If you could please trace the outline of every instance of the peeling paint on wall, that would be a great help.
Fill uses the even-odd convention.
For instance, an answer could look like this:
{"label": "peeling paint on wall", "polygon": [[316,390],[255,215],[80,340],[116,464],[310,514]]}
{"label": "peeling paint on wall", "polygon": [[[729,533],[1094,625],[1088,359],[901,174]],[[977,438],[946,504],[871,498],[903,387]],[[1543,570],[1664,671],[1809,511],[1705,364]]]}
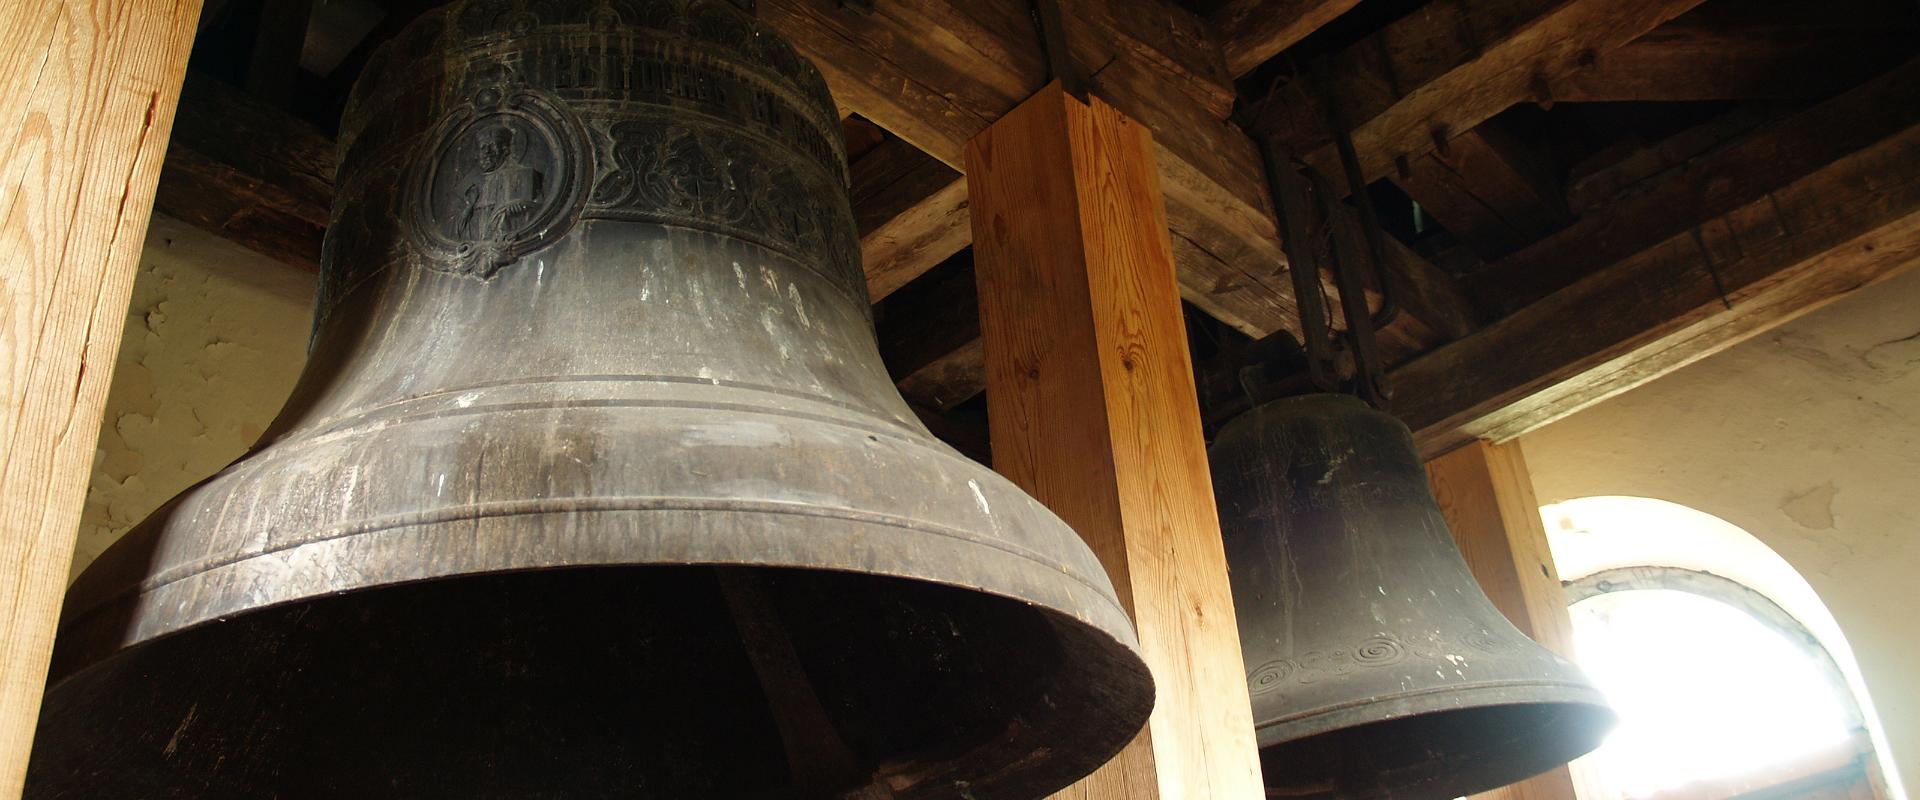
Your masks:
{"label": "peeling paint on wall", "polygon": [[1781,511],[1802,527],[1812,530],[1832,530],[1835,526],[1833,503],[1838,490],[1831,480],[1791,495],[1780,505]]}
{"label": "peeling paint on wall", "polygon": [[148,228],[106,408],[73,565],[75,576],[112,542],[170,498],[239,457],[258,438],[290,392],[304,362],[315,278],[173,219],[156,215]]}

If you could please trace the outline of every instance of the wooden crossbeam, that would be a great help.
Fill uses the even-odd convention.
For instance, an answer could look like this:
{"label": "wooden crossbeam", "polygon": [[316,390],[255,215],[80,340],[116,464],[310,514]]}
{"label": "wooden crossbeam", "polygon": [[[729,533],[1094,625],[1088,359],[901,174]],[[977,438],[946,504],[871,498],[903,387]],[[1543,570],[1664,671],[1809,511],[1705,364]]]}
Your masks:
{"label": "wooden crossbeam", "polygon": [[1911,43],[1916,32],[1912,16],[1891,16],[1883,9],[1839,9],[1821,5],[1795,9],[1789,3],[1707,6],[1680,17],[1619,48],[1598,54],[1593,64],[1549,79],[1543,99],[1560,102],[1660,101],[1675,102],[1737,99],[1801,99],[1827,96],[1891,66],[1912,52]]}
{"label": "wooden crossbeam", "polygon": [[[1297,327],[1285,266],[1253,141],[1226,120],[1233,96],[1219,54],[1203,44],[1212,36],[1206,21],[1163,0],[1089,0],[1071,5],[1070,50],[1090,75],[1097,95],[1156,132],[1155,160],[1164,190],[1184,296],[1209,314],[1252,336]],[[877,5],[873,14],[845,16],[823,0],[763,0],[759,13],[820,66],[840,103],[956,168],[963,143],[1040,88],[1048,76],[1026,0],[982,0],[961,4],[937,0],[909,0]],[[961,193],[954,190],[907,214],[946,230]],[[931,252],[910,264],[869,266],[907,279],[940,261]],[[1430,333],[1407,332],[1406,348],[1417,351],[1434,343]]]}
{"label": "wooden crossbeam", "polygon": [[1717,351],[1920,262],[1920,103],[1903,105],[1908,124],[1747,203],[1692,219],[1686,229],[1620,259],[1464,339],[1445,346],[1392,371],[1396,411],[1413,427],[1424,452],[1433,456],[1476,437],[1507,440]]}
{"label": "wooden crossbeam", "polygon": [[1245,75],[1358,4],[1358,0],[1230,0],[1208,17],[1217,32],[1228,70],[1235,77]]}
{"label": "wooden crossbeam", "polygon": [[871,300],[875,303],[966,247],[970,239],[966,209],[966,181],[958,172],[900,139],[889,138],[850,164],[852,198]]}
{"label": "wooden crossbeam", "polygon": [[1565,194],[1543,141],[1515,135],[1501,119],[1494,119],[1426,154],[1408,160],[1409,168],[1395,176],[1394,182],[1473,253],[1489,262],[1552,234],[1572,221]]}
{"label": "wooden crossbeam", "polygon": [[1516,310],[1605,265],[1618,261],[1713,217],[1755,201],[1823,165],[1842,158],[1920,118],[1920,60],[1915,60],[1841,95],[1678,166],[1670,176],[1586,216],[1560,234],[1527,247],[1470,276],[1469,287],[1496,316]]}
{"label": "wooden crossbeam", "polygon": [[153,208],[292,266],[317,273],[321,242],[329,217],[336,157],[333,141],[317,129],[234,88],[202,76],[190,75],[183,91]]}
{"label": "wooden crossbeam", "polygon": [[[1109,3],[1074,4],[1069,44],[1099,95],[1160,134],[1156,157],[1176,238],[1193,244],[1181,249],[1183,291],[1195,304],[1244,331],[1268,332],[1293,325],[1284,264],[1252,142],[1225,120],[1233,97],[1216,52],[1210,56],[1179,46],[1205,34],[1205,21],[1156,0],[1128,4],[1129,14]],[[878,5],[871,15],[843,15],[821,0],[768,0],[760,4],[760,17],[780,30],[825,72],[836,98],[850,109],[956,168],[964,142],[1037,91],[1047,80],[1045,60],[1025,0],[981,0],[960,5],[938,0],[908,0]],[[1115,26],[1136,27],[1135,34],[1117,35]]]}
{"label": "wooden crossbeam", "polygon": [[[1426,154],[1519,102],[1545,97],[1553,80],[1593,64],[1599,56],[1629,42],[1697,5],[1702,0],[1435,0],[1334,55],[1324,70],[1346,119],[1351,120],[1361,168],[1370,180],[1390,173],[1399,162]],[[1328,175],[1343,175],[1331,143],[1312,147],[1306,160]],[[1311,119],[1274,122],[1281,129],[1312,131],[1316,126]],[[1311,109],[1297,109],[1291,113],[1310,115]]]}

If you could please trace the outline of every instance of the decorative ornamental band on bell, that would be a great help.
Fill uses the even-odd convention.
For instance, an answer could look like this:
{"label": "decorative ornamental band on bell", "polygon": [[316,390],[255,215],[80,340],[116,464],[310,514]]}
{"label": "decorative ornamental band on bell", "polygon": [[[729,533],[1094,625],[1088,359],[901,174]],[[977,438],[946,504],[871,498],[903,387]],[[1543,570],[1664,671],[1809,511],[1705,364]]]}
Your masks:
{"label": "decorative ornamental band on bell", "polygon": [[465,0],[423,16],[373,57],[349,101],[309,362],[284,410],[250,454],[171,501],[90,566],[69,592],[29,778],[29,798],[655,797],[754,798],[1028,798],[1042,796],[1093,770],[1135,736],[1152,706],[1152,683],[1106,573],[1071,529],[1014,486],[931,437],[892,387],[874,341],[837,117],[820,75],[776,34],[724,0]]}

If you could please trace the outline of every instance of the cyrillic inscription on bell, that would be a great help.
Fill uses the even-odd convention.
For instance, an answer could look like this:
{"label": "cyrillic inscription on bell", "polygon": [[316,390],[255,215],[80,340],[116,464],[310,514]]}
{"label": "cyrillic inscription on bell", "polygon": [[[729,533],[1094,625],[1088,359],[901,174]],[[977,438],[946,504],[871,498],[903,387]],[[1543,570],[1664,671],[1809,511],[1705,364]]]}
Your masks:
{"label": "cyrillic inscription on bell", "polygon": [[877,354],[850,208],[839,123],[821,78],[777,35],[723,0],[467,0],[428,14],[373,57],[349,104],[310,361],[291,400],[253,453],[169,503],[96,562],[69,592],[29,781],[29,797],[342,798],[346,797],[1023,798],[1042,796],[1093,770],[1135,735],[1152,705],[1152,686],[1129,623],[1100,565],[1071,529],[1012,485],[930,437],[895,391]]}

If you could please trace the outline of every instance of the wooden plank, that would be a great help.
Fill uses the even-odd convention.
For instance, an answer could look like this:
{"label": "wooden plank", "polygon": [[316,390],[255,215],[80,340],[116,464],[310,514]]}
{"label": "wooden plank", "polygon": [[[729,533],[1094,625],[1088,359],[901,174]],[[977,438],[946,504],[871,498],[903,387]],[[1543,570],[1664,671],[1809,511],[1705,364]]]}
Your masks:
{"label": "wooden plank", "polygon": [[[1496,445],[1477,440],[1427,463],[1430,483],[1449,528],[1473,574],[1493,604],[1526,635],[1566,658],[1573,657],[1571,619],[1524,459],[1518,444]],[[1475,800],[1575,800],[1575,778],[1569,767],[1563,766],[1510,786],[1474,795]]]}
{"label": "wooden plank", "polygon": [[1115,761],[1060,796],[1079,798],[1258,798],[1262,793],[1250,714],[1173,266],[1148,133],[1100,100],[1085,106],[1052,86],[998,122],[967,147],[976,256],[987,355],[992,446],[997,468],[1073,524],[1102,559],[1136,622],[1145,656],[1155,675],[1159,697],[1147,731]]}
{"label": "wooden plank", "polygon": [[1817,19],[1780,19],[1781,4],[1738,4],[1727,8],[1704,7],[1666,24],[1618,49],[1598,54],[1593,65],[1548,79],[1545,99],[1563,102],[1605,102],[1638,101],[1681,102],[1739,99],[1808,99],[1828,96],[1898,63],[1913,52],[1910,44],[1916,32],[1911,17],[1891,17],[1883,11],[1858,14],[1856,9],[1825,9]]}
{"label": "wooden plank", "polygon": [[[1182,266],[1187,296],[1201,307],[1240,327],[1271,332],[1288,326],[1292,304],[1284,281],[1272,278],[1284,265],[1252,142],[1226,121],[1224,105],[1201,99],[1227,89],[1223,82],[1208,93],[1195,85],[1209,68],[1200,62],[1175,70],[1166,66],[1183,49],[1163,43],[1167,38],[1153,32],[1170,27],[1204,30],[1204,22],[1158,0],[1140,3],[1143,14],[1122,14],[1112,1],[1090,4],[1084,21],[1077,10],[1071,36],[1075,54],[1092,74],[1095,92],[1167,137],[1158,160],[1175,230],[1198,246],[1187,252],[1204,256]],[[957,5],[940,0],[905,0],[877,5],[872,15],[844,15],[828,0],[764,0],[759,12],[823,70],[839,102],[951,166],[959,167],[964,143],[1039,89],[1046,80],[1046,68],[1026,0],[984,0]],[[1101,46],[1095,33],[1110,34],[1114,26],[1137,26],[1135,36],[1106,35],[1127,44]],[[954,198],[929,199],[937,208],[912,214],[945,220]]]}
{"label": "wooden plank", "polygon": [[334,142],[316,128],[216,80],[200,75],[187,77],[155,201],[155,209],[290,265],[317,272],[321,241],[328,223],[336,158]]}
{"label": "wooden plank", "polygon": [[1500,119],[1493,119],[1427,154],[1409,159],[1409,169],[1394,176],[1394,182],[1482,260],[1492,261],[1552,234],[1573,221],[1550,155],[1540,140],[1517,135]]}
{"label": "wooden plank", "polygon": [[1460,341],[1445,346],[1392,372],[1397,412],[1414,430],[1424,453],[1438,454],[1479,436],[1502,442],[1697,360],[1920,262],[1920,122],[1743,205],[1695,223],[1693,227],[1595,272]]}
{"label": "wooden plank", "polygon": [[[1362,169],[1369,179],[1385,175],[1397,162],[1423,155],[1522,101],[1538,98],[1551,80],[1593,64],[1599,55],[1629,42],[1697,5],[1701,0],[1434,0],[1354,45],[1332,55],[1324,71],[1345,118],[1354,122],[1353,137]],[[1312,166],[1337,179],[1343,174],[1332,144],[1295,143]],[[1315,127],[1309,119],[1280,127],[1308,131]],[[1310,108],[1294,112],[1311,117]]]}
{"label": "wooden plank", "polygon": [[1510,312],[1598,268],[1638,252],[1697,223],[1765,197],[1767,193],[1920,120],[1920,60],[1914,60],[1855,89],[1687,163],[1668,178],[1643,191],[1620,199],[1602,212],[1589,214],[1560,234],[1526,248],[1469,276],[1468,287],[1488,310],[1497,315]]}
{"label": "wooden plank", "polygon": [[0,797],[17,797],[21,791],[55,628],[127,304],[200,5],[198,0],[20,0],[0,5],[0,87],[0,212],[0,405],[0,621]]}
{"label": "wooden plank", "polygon": [[[874,312],[877,338],[882,358],[895,382],[904,380],[978,341],[980,334],[977,286],[971,253],[963,251],[902,290],[875,304]],[[942,402],[937,398],[930,402],[909,396],[930,408],[944,409],[959,401]]]}
{"label": "wooden plank", "polygon": [[1217,31],[1229,73],[1237,77],[1245,75],[1358,4],[1358,0],[1231,0],[1210,15],[1209,20]]}
{"label": "wooden plank", "polygon": [[877,302],[966,247],[970,239],[966,209],[966,180],[956,171],[900,139],[889,138],[851,164],[852,196],[871,301]]}
{"label": "wooden plank", "polygon": [[[1220,71],[1192,41],[1206,30],[1205,21],[1164,0],[1084,0],[1070,5],[1072,53],[1090,73],[1094,92],[1155,132],[1158,164],[1174,238],[1184,296],[1207,313],[1253,336],[1298,327],[1257,149],[1243,131],[1226,121],[1229,85],[1207,78]],[[830,0],[762,0],[759,13],[819,66],[840,103],[951,166],[958,167],[963,143],[1041,87],[1046,70],[1027,0],[982,0],[961,4],[937,0],[905,0],[877,5],[871,15],[842,15]],[[1438,342],[1425,330],[1411,326],[1384,334],[1408,352],[1420,352]],[[957,196],[929,197],[930,208],[908,212],[921,220],[951,220]],[[909,280],[939,259],[920,258],[889,268],[894,286]]]}

